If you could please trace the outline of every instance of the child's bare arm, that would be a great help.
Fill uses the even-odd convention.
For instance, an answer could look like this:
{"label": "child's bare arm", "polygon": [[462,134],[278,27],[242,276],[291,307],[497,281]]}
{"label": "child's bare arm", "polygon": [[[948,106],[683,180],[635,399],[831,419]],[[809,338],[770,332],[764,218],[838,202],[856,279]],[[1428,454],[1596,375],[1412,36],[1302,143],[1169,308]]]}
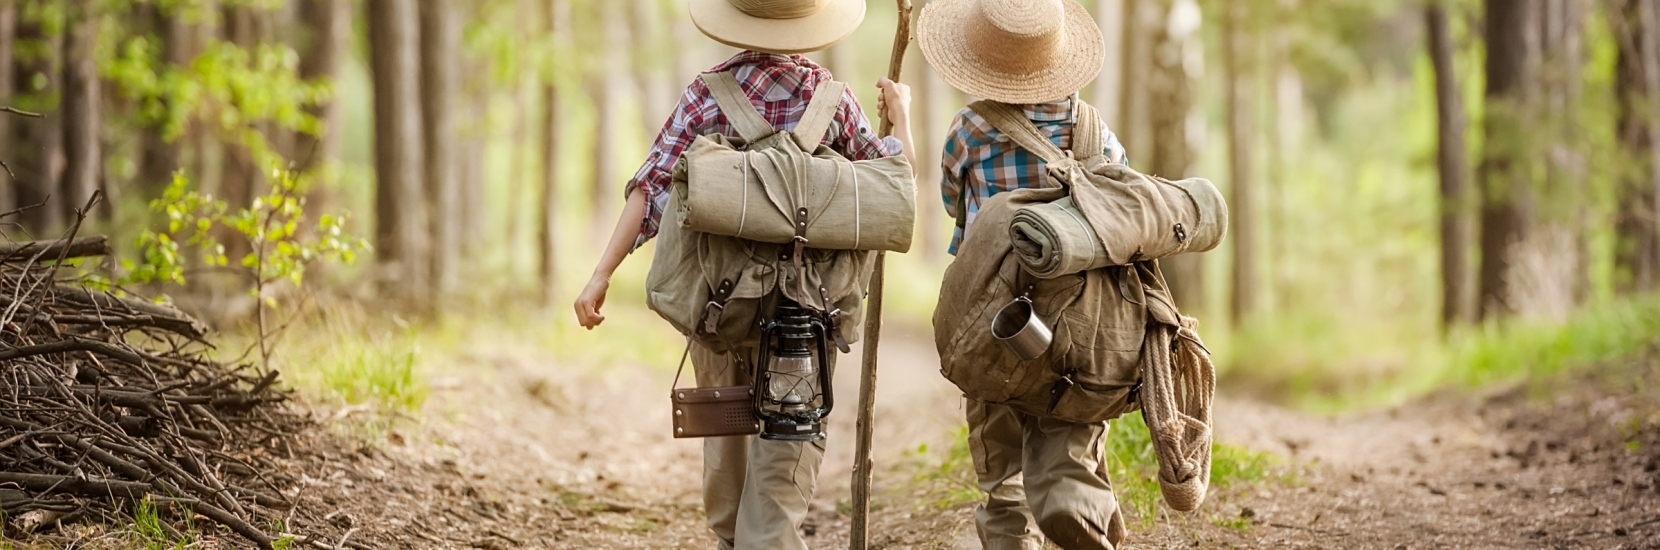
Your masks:
{"label": "child's bare arm", "polygon": [[640,189],[630,194],[606,248],[588,283],[574,304],[575,312],[580,325],[591,330],[604,321],[605,317],[600,311],[604,304],[612,274],[633,248],[639,236],[645,213],[646,193]]}

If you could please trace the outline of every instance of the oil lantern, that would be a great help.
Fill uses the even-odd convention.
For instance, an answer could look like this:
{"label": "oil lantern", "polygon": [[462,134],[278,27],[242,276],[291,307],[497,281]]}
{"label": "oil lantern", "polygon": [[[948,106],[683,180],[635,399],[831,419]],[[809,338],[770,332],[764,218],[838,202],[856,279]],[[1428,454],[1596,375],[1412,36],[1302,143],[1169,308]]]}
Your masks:
{"label": "oil lantern", "polygon": [[822,317],[792,301],[784,300],[773,319],[763,326],[755,379],[755,401],[757,414],[763,422],[762,439],[798,441],[820,440],[825,437],[823,421],[832,409],[832,367],[827,324]]}

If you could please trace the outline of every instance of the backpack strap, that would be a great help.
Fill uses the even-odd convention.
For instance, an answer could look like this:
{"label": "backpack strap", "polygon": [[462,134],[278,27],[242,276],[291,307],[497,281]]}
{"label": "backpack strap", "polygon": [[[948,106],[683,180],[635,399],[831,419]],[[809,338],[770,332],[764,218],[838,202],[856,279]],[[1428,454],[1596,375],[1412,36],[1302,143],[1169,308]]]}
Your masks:
{"label": "backpack strap", "polygon": [[[979,114],[1001,133],[1009,137],[1019,146],[1037,155],[1047,163],[1055,163],[1068,157],[1066,152],[1055,146],[1020,109],[1012,105],[982,99],[968,106]],[[1072,143],[1072,157],[1080,160],[1102,154],[1104,146],[1099,113],[1094,107],[1073,97],[1074,109]]]}
{"label": "backpack strap", "polygon": [[1102,130],[1103,124],[1096,108],[1074,97],[1074,125],[1071,144],[1074,157],[1080,160],[1103,154],[1105,144]]}
{"label": "backpack strap", "polygon": [[824,80],[815,89],[813,96],[793,133],[802,150],[810,154],[814,152],[823,140],[839,109],[842,97],[846,90],[846,83],[834,80]]}
{"label": "backpack strap", "polygon": [[1029,118],[1018,108],[1009,104],[984,100],[969,104],[969,108],[976,112],[1001,133],[1013,140],[1015,144],[1037,155],[1047,163],[1057,163],[1067,158],[1067,154],[1048,140]]}
{"label": "backpack strap", "polygon": [[762,116],[744,92],[736,78],[730,72],[703,73],[699,77],[709,89],[720,110],[746,142],[753,143],[772,134],[776,131]]}

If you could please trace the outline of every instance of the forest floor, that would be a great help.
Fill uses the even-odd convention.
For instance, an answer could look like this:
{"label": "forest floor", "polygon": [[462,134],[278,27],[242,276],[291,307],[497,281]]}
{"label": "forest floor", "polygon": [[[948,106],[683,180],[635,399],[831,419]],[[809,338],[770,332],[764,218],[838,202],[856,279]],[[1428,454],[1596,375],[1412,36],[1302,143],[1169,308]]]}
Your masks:
{"label": "forest floor", "polygon": [[[1514,385],[1480,391],[1448,390],[1391,409],[1322,417],[1224,395],[1215,409],[1219,441],[1275,454],[1281,475],[1220,490],[1195,514],[1173,514],[1162,508],[1150,527],[1134,530],[1128,548],[1660,548],[1660,363],[1651,358],[1545,384]],[[324,544],[377,548],[715,548],[715,540],[703,525],[700,501],[701,442],[669,438],[668,376],[661,368],[586,368],[485,351],[462,357],[452,374],[435,378],[421,419],[393,431],[377,444],[321,430],[294,456],[289,476],[301,482],[299,516],[339,529],[317,536]],[[894,330],[885,341],[877,406],[877,488],[872,532],[874,548],[978,548],[970,501],[943,497],[921,474],[939,468],[941,449],[949,449],[962,424],[961,397],[937,373],[937,358],[923,336]],[[813,548],[845,548],[854,413],[847,407],[834,414],[817,500],[805,531]],[[837,377],[839,396],[857,395],[856,370],[844,367]],[[346,408],[317,413],[348,425],[359,411]]]}

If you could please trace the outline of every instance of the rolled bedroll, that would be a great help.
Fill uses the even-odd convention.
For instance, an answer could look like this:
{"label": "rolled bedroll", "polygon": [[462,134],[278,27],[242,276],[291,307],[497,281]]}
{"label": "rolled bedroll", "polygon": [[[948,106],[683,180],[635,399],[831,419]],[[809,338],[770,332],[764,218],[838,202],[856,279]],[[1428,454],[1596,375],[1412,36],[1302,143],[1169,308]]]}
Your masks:
{"label": "rolled bedroll", "polygon": [[1068,196],[1051,202],[1024,206],[1014,214],[1009,226],[1012,250],[1027,271],[1040,278],[1052,278],[1098,268],[1172,256],[1181,253],[1210,251],[1222,241],[1228,224],[1228,210],[1220,192],[1210,181],[1198,177],[1175,181],[1141,174],[1121,165],[1089,165],[1092,185],[1072,185]]}
{"label": "rolled bedroll", "polygon": [[821,146],[813,157],[791,153],[787,147],[742,151],[731,148],[721,139],[698,139],[691,147],[708,149],[697,154],[687,151],[687,177],[676,185],[675,193],[682,193],[683,225],[695,231],[771,243],[789,243],[801,234],[809,247],[833,250],[870,250],[907,252],[911,245],[915,219],[915,183],[909,164],[900,156],[864,161],[850,161]]}

